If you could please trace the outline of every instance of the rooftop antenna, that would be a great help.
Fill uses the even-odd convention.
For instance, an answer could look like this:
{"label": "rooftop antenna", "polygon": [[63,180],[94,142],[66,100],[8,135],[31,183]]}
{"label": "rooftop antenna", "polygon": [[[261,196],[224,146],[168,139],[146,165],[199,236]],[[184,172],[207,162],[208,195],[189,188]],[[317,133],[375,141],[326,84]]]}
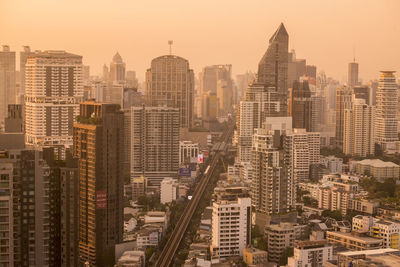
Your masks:
{"label": "rooftop antenna", "polygon": [[173,40],[169,40],[168,42],[169,48],[169,54],[172,55],[172,50]]}
{"label": "rooftop antenna", "polygon": [[355,57],[355,47],[353,44],[353,62],[356,62]]}

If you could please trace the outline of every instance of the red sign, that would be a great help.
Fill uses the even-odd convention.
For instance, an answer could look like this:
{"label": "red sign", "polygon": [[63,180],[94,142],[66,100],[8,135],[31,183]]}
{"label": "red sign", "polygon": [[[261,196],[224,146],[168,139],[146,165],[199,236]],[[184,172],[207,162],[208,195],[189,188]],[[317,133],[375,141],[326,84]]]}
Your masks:
{"label": "red sign", "polygon": [[106,209],[107,205],[107,195],[106,191],[97,191],[96,194],[96,208],[99,209]]}

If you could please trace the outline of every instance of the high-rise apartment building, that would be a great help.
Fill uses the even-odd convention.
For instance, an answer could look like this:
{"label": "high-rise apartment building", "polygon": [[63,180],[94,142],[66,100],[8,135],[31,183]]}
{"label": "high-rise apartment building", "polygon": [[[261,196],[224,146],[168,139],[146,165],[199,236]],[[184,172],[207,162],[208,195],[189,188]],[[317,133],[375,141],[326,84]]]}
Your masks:
{"label": "high-rise apartment building", "polygon": [[213,203],[212,226],[212,241],[211,248],[213,257],[226,258],[238,256],[243,256],[243,249],[250,245],[251,241],[251,198],[237,198],[235,201],[220,200]]}
{"label": "high-rise apartment building", "polygon": [[123,208],[122,204],[123,188],[122,170],[123,122],[123,114],[117,105],[92,102],[85,102],[80,104],[80,115],[78,121],[74,126],[74,135],[73,149],[74,156],[78,158],[79,180],[79,259],[81,266],[87,262],[91,266],[113,266],[115,259],[114,246],[122,241],[123,233]]}
{"label": "high-rise apartment building", "polygon": [[63,157],[63,151],[65,146],[72,146],[73,124],[76,118],[79,114],[79,104],[83,98],[82,71],[82,57],[62,51],[46,51],[42,52],[38,52],[28,56],[25,67],[26,75],[25,100],[25,123],[26,134],[25,138],[26,144],[32,146],[40,148],[47,147],[61,147],[58,152],[61,158]]}
{"label": "high-rise apartment building", "polygon": [[252,149],[252,183],[251,187],[252,193],[252,204],[257,212],[265,214],[277,214],[283,212],[287,212],[292,198],[290,195],[293,190],[291,188],[293,183],[288,180],[287,169],[280,160],[282,151],[276,148],[276,137],[273,132],[265,129],[257,129],[253,136]]}
{"label": "high-rise apartment building", "polygon": [[217,120],[218,112],[218,98],[216,94],[210,91],[202,94],[202,109],[201,107],[202,114],[202,120],[205,121],[210,122],[215,121]]}
{"label": "high-rise apartment building", "polygon": [[32,52],[29,46],[23,46],[23,51],[20,52],[20,76],[21,76],[20,80],[21,84],[20,83],[21,88],[21,92],[19,93],[24,94],[25,92],[25,64],[26,66],[28,56],[29,56],[35,53],[33,52]]}
{"label": "high-rise apartment building", "polygon": [[353,87],[353,93],[355,97],[356,98],[360,99],[364,99],[365,100],[365,104],[370,105],[370,92],[371,90],[369,86],[363,85],[357,85]]}
{"label": "high-rise apartment building", "polygon": [[146,93],[150,106],[166,106],[180,109],[179,110],[179,115],[180,127],[185,128],[191,128],[193,123],[194,113],[194,75],[193,70],[190,69],[188,60],[174,55],[165,55],[153,59],[151,63],[151,68],[146,71]]}
{"label": "high-rise apartment building", "polygon": [[288,133],[284,136],[284,141],[285,163],[287,167],[288,171],[288,180],[293,182],[295,189],[298,183],[304,182],[308,182],[310,174],[310,166],[314,164],[320,164],[320,133],[316,132],[308,132],[304,129],[293,129],[293,131]]}
{"label": "high-rise apartment building", "polygon": [[282,109],[280,101],[280,94],[276,91],[273,88],[258,84],[250,84],[246,91],[244,100],[240,101],[239,106],[237,123],[238,143],[238,158],[239,162],[251,162],[251,142],[254,129],[262,127],[266,117],[283,117],[286,113],[286,109]]}
{"label": "high-rise apartment building", "polygon": [[294,225],[290,223],[281,223],[279,224],[272,224],[265,227],[264,235],[267,241],[268,253],[268,261],[271,262],[279,263],[280,259],[284,252],[285,248],[294,246],[295,236],[295,232]]}
{"label": "high-rise apartment building", "polygon": [[348,85],[351,89],[352,88],[357,85],[358,85],[358,63],[354,62],[350,62],[348,65]]}
{"label": "high-rise apartment building", "polygon": [[[2,168],[1,175],[1,186],[8,186],[8,188],[2,188],[0,195],[0,200],[2,212],[8,211],[7,215],[9,219],[0,221],[1,231],[0,254],[3,254],[0,262],[4,262],[7,253],[12,253],[12,261],[5,264],[4,266],[59,266],[59,250],[60,244],[57,237],[59,233],[55,224],[57,210],[55,206],[58,200],[55,196],[57,189],[50,179],[50,169],[44,160],[42,152],[35,150],[10,150],[1,152],[0,163],[5,169]],[[12,230],[7,234],[3,236],[3,232]],[[6,242],[7,238],[10,243]]]}
{"label": "high-rise apartment building", "polygon": [[365,157],[369,155],[374,155],[375,147],[375,107],[367,105],[364,99],[354,99],[351,107],[347,109],[344,109],[343,148],[343,153],[351,155]]}
{"label": "high-rise apartment building", "polygon": [[381,144],[385,147],[387,144],[398,140],[398,125],[397,110],[399,105],[398,98],[399,94],[395,76],[393,71],[381,71],[376,98],[376,120],[375,124],[376,130],[376,142]]}
{"label": "high-rise apartment building", "polygon": [[[0,162],[0,228],[0,235],[1,239],[0,246],[0,266],[7,266],[14,267],[14,234],[13,230],[14,226],[13,193],[13,172],[14,168],[12,163],[8,162]],[[0,153],[2,154],[5,152],[1,151]]]}
{"label": "high-rise apartment building", "polygon": [[143,176],[148,179],[148,186],[159,186],[162,179],[166,177],[172,177],[176,176],[179,166],[179,116],[180,112],[178,108],[162,107],[147,107],[143,105],[142,107],[131,107],[131,176],[136,177]]}
{"label": "high-rise apartment building", "polygon": [[311,92],[308,85],[308,81],[304,81],[301,83],[297,81],[294,81],[291,91],[290,103],[289,108],[289,115],[292,116],[293,128],[298,128],[305,129],[309,132],[313,131],[312,124],[312,107]]}
{"label": "high-rise apartment building", "polygon": [[342,148],[343,146],[344,120],[344,110],[347,109],[351,108],[352,100],[352,91],[349,87],[343,86],[344,87],[337,88],[336,95],[336,133],[335,131],[336,146]]}
{"label": "high-rise apartment building", "polygon": [[16,104],[16,79],[15,52],[11,51],[8,45],[3,45],[3,49],[0,53],[0,129],[4,123],[4,119],[7,117],[8,107],[9,104]]}

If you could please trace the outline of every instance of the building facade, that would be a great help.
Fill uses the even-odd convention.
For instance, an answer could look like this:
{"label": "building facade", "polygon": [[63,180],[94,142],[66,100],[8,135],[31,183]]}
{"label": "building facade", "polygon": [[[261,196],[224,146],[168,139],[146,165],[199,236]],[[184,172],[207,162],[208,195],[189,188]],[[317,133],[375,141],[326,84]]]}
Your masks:
{"label": "building facade", "polygon": [[42,52],[37,52],[27,57],[26,70],[25,105],[25,125],[26,133],[25,140],[27,145],[40,148],[47,147],[61,147],[60,157],[63,157],[63,148],[66,146],[72,146],[73,140],[73,124],[76,118],[79,114],[79,104],[83,98],[82,69],[82,57],[62,51],[46,51]]}
{"label": "building facade", "polygon": [[79,180],[79,261],[81,265],[87,262],[92,266],[109,266],[114,264],[114,246],[122,241],[123,231],[123,208],[122,204],[123,190],[122,170],[123,122],[123,114],[116,105],[91,102],[80,103],[80,118],[74,126],[74,143],[73,150],[74,156],[78,158]]}
{"label": "building facade", "polygon": [[193,70],[190,69],[188,60],[174,55],[165,55],[153,59],[151,63],[151,68],[146,71],[146,94],[148,99],[148,103],[152,106],[166,106],[180,109],[179,110],[179,119],[180,127],[185,128],[191,128],[193,123],[194,113],[194,75]]}
{"label": "building facade", "polygon": [[4,45],[2,51],[0,51],[0,129],[4,121],[7,116],[8,104],[16,104],[16,79],[15,75],[16,70],[15,61],[15,52],[10,51],[10,46]]}

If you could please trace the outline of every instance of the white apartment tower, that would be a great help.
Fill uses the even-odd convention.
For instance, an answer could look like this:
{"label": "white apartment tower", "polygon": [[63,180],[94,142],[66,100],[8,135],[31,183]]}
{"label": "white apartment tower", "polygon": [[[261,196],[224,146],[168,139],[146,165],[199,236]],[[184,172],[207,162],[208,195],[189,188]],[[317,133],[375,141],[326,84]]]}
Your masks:
{"label": "white apartment tower", "polygon": [[41,148],[51,146],[72,146],[73,140],[73,124],[76,118],[79,114],[79,104],[83,98],[82,71],[82,56],[71,54],[64,51],[43,51],[28,56],[25,68],[26,75],[25,80],[25,107],[26,135],[25,140],[27,145]]}
{"label": "white apartment tower", "polygon": [[375,122],[376,132],[376,142],[381,144],[385,147],[385,144],[393,142],[398,140],[398,123],[397,112],[398,104],[398,88],[396,83],[396,79],[393,71],[381,71],[376,98],[376,118]]}
{"label": "white apartment tower", "polygon": [[353,101],[352,108],[344,110],[344,117],[343,140],[343,152],[346,154],[355,155],[363,157],[374,154],[375,138],[374,132],[375,132],[374,124],[375,122],[375,107],[367,105],[364,99],[354,99]]}
{"label": "white apartment tower", "polygon": [[294,189],[300,182],[307,182],[309,179],[309,174],[310,166],[314,164],[319,164],[320,160],[320,133],[316,132],[308,132],[304,129],[295,129],[290,133],[286,134],[284,139],[285,161],[288,167],[288,171],[289,181],[293,181],[294,185]]}
{"label": "white apartment tower", "polygon": [[212,255],[221,258],[226,258],[243,255],[243,250],[251,241],[251,198],[239,198],[235,201],[228,201],[222,200],[213,203],[212,228],[212,246],[211,244]]}
{"label": "white apartment tower", "polygon": [[0,129],[2,124],[4,124],[4,120],[7,116],[8,112],[8,104],[16,104],[16,98],[15,73],[16,69],[15,62],[15,52],[10,51],[9,46],[3,44],[3,49],[0,53]]}
{"label": "white apartment tower", "polygon": [[160,202],[163,204],[170,203],[175,200],[177,199],[177,195],[179,184],[177,180],[169,177],[163,179],[160,185]]}

